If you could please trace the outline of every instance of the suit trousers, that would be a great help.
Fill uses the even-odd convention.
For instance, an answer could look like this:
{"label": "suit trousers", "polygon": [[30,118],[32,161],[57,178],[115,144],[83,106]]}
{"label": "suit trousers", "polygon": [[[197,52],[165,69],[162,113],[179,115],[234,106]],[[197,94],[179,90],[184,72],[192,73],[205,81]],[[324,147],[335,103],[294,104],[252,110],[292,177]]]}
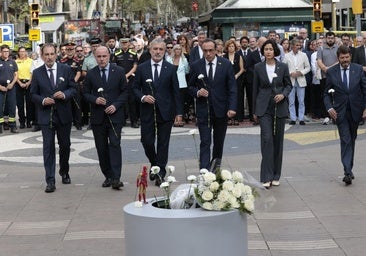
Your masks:
{"label": "suit trousers", "polygon": [[354,121],[351,114],[350,110],[346,110],[346,116],[341,120],[337,120],[337,125],[340,137],[341,149],[341,159],[344,169],[344,174],[352,174],[352,170],[354,162],[355,143],[357,136],[357,131],[359,123]]}
{"label": "suit trousers", "polygon": [[[165,168],[168,161],[169,144],[170,140],[171,131],[173,123],[173,120],[166,121],[162,120],[160,113],[158,109],[156,109],[156,118],[152,117],[147,121],[141,121],[141,142],[144,148],[145,154],[149,160],[150,164],[153,166],[160,166],[160,171],[159,176],[164,178],[166,174]],[[155,141],[157,141],[156,148],[155,147]],[[155,126],[155,118],[156,119],[156,128]],[[157,129],[155,133],[155,128]]]}
{"label": "suit trousers", "polygon": [[107,116],[105,116],[103,124],[91,124],[96,147],[100,166],[102,172],[106,179],[108,178],[113,179],[120,179],[121,176],[122,162],[121,135],[122,123],[113,123],[114,129],[111,125]]}
{"label": "suit trousers", "polygon": [[[209,125],[207,118],[198,118],[198,126],[200,137],[200,169],[204,168],[209,169],[210,165],[211,152],[210,151],[212,138],[213,137],[213,141],[212,159],[217,159],[221,160],[222,159],[224,143],[227,127],[227,117],[217,118],[211,114],[210,123]],[[211,113],[213,113],[213,109],[211,107]],[[212,136],[212,130],[214,135]]]}
{"label": "suit trousers", "polygon": [[[262,156],[261,167],[260,180],[262,183],[269,182],[275,180],[279,180],[281,175],[283,152],[284,130],[285,126],[286,118],[281,118],[277,117],[275,121],[274,115],[266,112],[263,116],[259,117],[259,121],[261,133],[261,152]],[[276,131],[274,134],[274,120],[276,124]]]}
{"label": "suit trousers", "polygon": [[56,134],[59,146],[59,171],[60,175],[67,174],[69,171],[69,166],[70,148],[71,144],[70,140],[71,128],[71,123],[67,124],[62,124],[59,120],[59,114],[55,110],[52,115],[52,127],[49,125],[41,125],[42,134],[43,140],[43,151],[44,165],[46,173],[45,177],[47,184],[55,183],[56,156],[55,147],[55,136]]}

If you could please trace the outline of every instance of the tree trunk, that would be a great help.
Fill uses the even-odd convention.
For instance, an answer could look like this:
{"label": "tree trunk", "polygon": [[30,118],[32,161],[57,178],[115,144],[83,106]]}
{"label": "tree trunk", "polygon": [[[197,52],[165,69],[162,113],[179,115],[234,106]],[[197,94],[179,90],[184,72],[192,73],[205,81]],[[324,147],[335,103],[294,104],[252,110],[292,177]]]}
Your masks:
{"label": "tree trunk", "polygon": [[93,14],[93,12],[96,8],[97,0],[91,0],[90,3],[89,7],[87,11],[87,14],[86,19],[91,19]]}

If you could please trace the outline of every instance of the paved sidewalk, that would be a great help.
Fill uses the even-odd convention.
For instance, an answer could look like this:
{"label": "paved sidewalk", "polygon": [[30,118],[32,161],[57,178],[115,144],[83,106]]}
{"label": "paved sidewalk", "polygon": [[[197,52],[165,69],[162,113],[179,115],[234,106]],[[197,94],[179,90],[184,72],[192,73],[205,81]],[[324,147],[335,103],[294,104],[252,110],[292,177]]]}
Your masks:
{"label": "paved sidewalk", "polygon": [[[109,188],[102,188],[101,184],[104,180],[96,164],[72,164],[71,171],[72,185],[61,185],[61,178],[57,177],[56,192],[51,194],[44,193],[44,170],[40,165],[20,163],[0,163],[0,256],[98,256],[102,255],[119,256],[141,256],[139,255],[125,255],[123,206],[134,200],[136,193],[135,179],[142,163],[123,165],[123,179],[125,186],[122,191],[115,191]],[[311,148],[289,149],[284,152],[283,171],[281,185],[264,192],[257,202],[255,215],[249,217],[249,256],[303,256],[331,256],[363,256],[366,249],[366,174],[365,169],[366,135],[361,133],[356,143],[357,150],[354,172],[356,178],[351,186],[345,187],[342,181],[339,143],[323,143]],[[258,180],[259,174],[260,155],[257,153],[224,157],[222,166],[229,169],[247,171]],[[184,182],[186,175],[197,174],[197,159],[175,160],[169,163],[176,166],[177,185]],[[148,190],[148,197],[159,196],[163,193],[150,182]],[[0,137],[1,147],[6,147],[3,142],[5,137]]]}

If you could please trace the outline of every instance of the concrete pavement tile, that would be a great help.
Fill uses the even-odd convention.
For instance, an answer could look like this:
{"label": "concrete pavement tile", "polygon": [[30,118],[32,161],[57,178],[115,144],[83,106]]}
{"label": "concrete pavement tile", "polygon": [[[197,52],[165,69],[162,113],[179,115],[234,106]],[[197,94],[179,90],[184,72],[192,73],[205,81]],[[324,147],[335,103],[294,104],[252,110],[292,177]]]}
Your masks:
{"label": "concrete pavement tile", "polygon": [[311,249],[303,250],[271,250],[271,256],[310,256],[308,255],[315,256],[345,256],[344,252],[340,249],[339,248],[335,248],[333,249],[329,249],[315,250]]}
{"label": "concrete pavement tile", "polygon": [[309,240],[317,240],[315,239],[323,240],[330,239],[330,235],[327,229],[316,219],[312,218],[313,219],[300,219],[290,220],[292,219],[284,220],[257,220],[258,225],[261,232],[263,236],[266,241],[286,241]]}
{"label": "concrete pavement tile", "polygon": [[125,253],[124,239],[91,239],[89,240],[78,240],[64,241],[61,248],[56,252],[58,253],[54,255],[61,256],[69,255],[74,256],[100,256],[104,255],[117,256],[126,256]]}
{"label": "concrete pavement tile", "polygon": [[365,214],[361,215],[348,215],[326,216],[322,216],[318,218],[327,231],[335,238],[355,238],[362,237],[366,240],[366,221]]}
{"label": "concrete pavement tile", "polygon": [[365,245],[366,237],[364,236],[363,237],[359,237],[339,238],[334,240],[339,244],[339,245],[347,256],[355,256],[364,255],[365,253]]}

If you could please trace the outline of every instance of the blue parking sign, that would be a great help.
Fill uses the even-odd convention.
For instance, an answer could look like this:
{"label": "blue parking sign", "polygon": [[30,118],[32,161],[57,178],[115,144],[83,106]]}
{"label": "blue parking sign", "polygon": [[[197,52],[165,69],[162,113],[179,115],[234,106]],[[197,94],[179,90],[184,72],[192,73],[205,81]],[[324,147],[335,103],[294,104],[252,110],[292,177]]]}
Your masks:
{"label": "blue parking sign", "polygon": [[2,43],[5,44],[9,45],[9,46],[12,50],[14,47],[14,24],[0,24],[0,28],[2,29]]}

